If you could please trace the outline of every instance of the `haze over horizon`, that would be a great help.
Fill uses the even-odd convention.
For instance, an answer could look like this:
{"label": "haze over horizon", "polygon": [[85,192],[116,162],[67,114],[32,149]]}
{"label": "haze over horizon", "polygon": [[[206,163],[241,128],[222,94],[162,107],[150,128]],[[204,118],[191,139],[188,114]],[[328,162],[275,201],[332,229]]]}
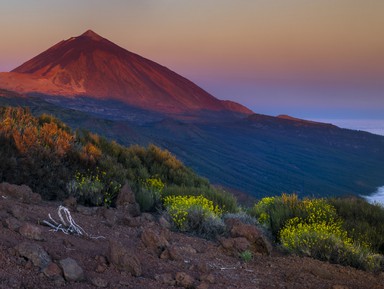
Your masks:
{"label": "haze over horizon", "polygon": [[302,0],[250,1],[211,0],[190,2],[166,0],[126,1],[116,0],[106,1],[96,0],[68,1],[57,3],[47,0],[27,1],[5,1],[0,12],[0,34],[3,42],[0,48],[0,71],[10,71],[61,40],[76,36],[90,29],[128,50],[157,62],[188,78],[217,98],[234,100],[259,113],[272,115],[285,114],[308,119],[383,119],[384,103],[384,40],[382,36],[384,2],[379,0],[350,2],[346,0],[324,0],[306,1]]}

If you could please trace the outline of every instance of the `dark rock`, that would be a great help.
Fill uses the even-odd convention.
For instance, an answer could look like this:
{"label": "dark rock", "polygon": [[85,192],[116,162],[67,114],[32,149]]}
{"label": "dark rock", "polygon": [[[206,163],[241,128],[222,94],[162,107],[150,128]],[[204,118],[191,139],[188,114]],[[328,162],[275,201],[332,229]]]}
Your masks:
{"label": "dark rock", "polygon": [[100,277],[96,276],[97,277],[91,277],[90,280],[93,285],[99,288],[104,288],[108,287],[109,283],[108,281]]}
{"label": "dark rock", "polygon": [[135,195],[131,188],[128,184],[125,184],[122,188],[117,197],[116,204],[116,206],[119,210],[119,208],[123,208],[127,205],[136,203]]}
{"label": "dark rock", "polygon": [[115,209],[109,208],[110,209],[106,209],[103,213],[103,215],[106,220],[108,226],[112,227],[117,223],[118,219],[117,211]]}
{"label": "dark rock", "polygon": [[42,270],[43,274],[49,278],[54,280],[57,279],[61,279],[62,277],[62,271],[60,267],[55,263],[51,262],[52,263],[49,263],[47,267]]}
{"label": "dark rock", "polygon": [[134,192],[132,191],[131,187],[127,184],[125,184],[122,188],[120,192],[117,197],[116,203],[116,207],[119,211],[123,211],[125,215],[126,214],[130,216],[135,217],[140,216],[140,207],[136,201]]}
{"label": "dark rock", "polygon": [[19,233],[23,236],[27,238],[33,240],[37,240],[39,241],[43,240],[42,234],[42,230],[38,227],[29,223],[24,223],[19,229]]}
{"label": "dark rock", "polygon": [[178,261],[183,260],[186,256],[195,254],[198,252],[190,245],[182,246],[172,245],[162,252],[160,256],[161,259],[168,259]]}
{"label": "dark rock", "polygon": [[246,238],[242,237],[238,237],[236,238],[220,238],[219,241],[222,247],[233,255],[237,256],[239,254],[238,253],[242,252],[251,248],[251,244]]}
{"label": "dark rock", "polygon": [[205,282],[203,282],[197,286],[196,289],[209,289],[209,284]]}
{"label": "dark rock", "polygon": [[33,243],[27,242],[23,242],[15,247],[15,248],[19,255],[28,259],[36,266],[42,269],[43,269],[48,266],[51,262],[51,258],[48,254],[40,245]]}
{"label": "dark rock", "polygon": [[156,254],[160,255],[163,250],[168,246],[169,246],[169,243],[165,236],[166,236],[166,232],[164,230],[160,233],[156,232],[156,231],[150,228],[144,228],[141,234],[141,240],[146,247]]}
{"label": "dark rock", "polygon": [[75,197],[71,196],[70,197],[66,199],[63,201],[63,205],[69,209],[69,210],[74,211],[76,210],[77,205],[77,201]]}
{"label": "dark rock", "polygon": [[7,228],[13,231],[18,231],[22,224],[20,221],[13,217],[8,217],[10,218],[5,219],[4,224]]}
{"label": "dark rock", "polygon": [[195,279],[191,276],[184,272],[177,272],[175,278],[177,287],[178,286],[180,286],[186,288],[193,288],[195,281]]}
{"label": "dark rock", "polygon": [[142,221],[141,217],[133,217],[129,215],[123,215],[119,220],[119,224],[126,226],[133,227],[140,227],[142,225]]}
{"label": "dark rock", "polygon": [[116,266],[118,269],[123,270],[130,273],[134,276],[141,276],[142,272],[141,264],[139,260],[136,256],[135,253],[122,246],[121,244],[113,240],[110,240],[109,245],[109,262]]}
{"label": "dark rock", "polygon": [[163,274],[159,274],[154,276],[155,280],[163,284],[170,286],[174,286],[176,285],[176,281],[174,277],[173,277],[171,273],[165,273]]}
{"label": "dark rock", "polygon": [[200,279],[200,281],[207,283],[214,284],[215,282],[215,278],[213,274],[205,274],[201,275],[199,279]]}
{"label": "dark rock", "polygon": [[266,238],[260,230],[256,226],[249,224],[243,224],[240,220],[236,219],[232,219],[230,218],[225,221],[228,228],[230,232],[231,237],[235,238],[239,237],[243,237],[247,239],[251,245],[250,249],[255,253],[270,255],[272,250],[272,246],[270,242]]}
{"label": "dark rock", "polygon": [[9,212],[17,219],[21,221],[25,221],[27,218],[25,210],[22,207],[18,205],[14,205],[9,208]]}
{"label": "dark rock", "polygon": [[64,276],[67,281],[80,281],[84,279],[84,272],[83,270],[74,259],[70,258],[65,258],[67,259],[60,260],[59,262],[64,274]]}
{"label": "dark rock", "polygon": [[28,186],[24,185],[15,185],[4,182],[0,184],[0,191],[2,196],[14,199],[16,199],[25,203],[29,204],[33,203],[34,204],[41,202],[41,197],[39,194],[33,193],[33,192]]}
{"label": "dark rock", "polygon": [[162,215],[159,219],[159,223],[161,227],[168,229],[171,229],[172,227],[171,223],[163,216]]}

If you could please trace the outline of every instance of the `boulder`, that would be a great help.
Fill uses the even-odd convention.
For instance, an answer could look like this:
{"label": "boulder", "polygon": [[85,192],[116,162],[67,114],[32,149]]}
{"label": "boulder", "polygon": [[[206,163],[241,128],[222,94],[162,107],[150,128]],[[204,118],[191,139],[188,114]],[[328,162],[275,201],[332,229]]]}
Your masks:
{"label": "boulder", "polygon": [[23,236],[27,238],[32,240],[36,240],[40,241],[43,240],[42,234],[42,230],[38,227],[29,223],[24,223],[19,229],[19,233]]}
{"label": "boulder", "polygon": [[4,182],[0,184],[0,191],[1,195],[7,198],[17,199],[18,200],[28,204],[35,204],[41,202],[41,197],[39,194],[33,193],[33,192],[28,186],[24,185],[15,185]]}
{"label": "boulder", "polygon": [[129,250],[116,241],[110,239],[109,244],[109,262],[115,266],[119,269],[130,273],[134,276],[139,277],[142,273],[142,269],[141,264],[135,253]]}
{"label": "boulder", "polygon": [[62,271],[61,269],[56,263],[52,262],[50,263],[49,263],[47,267],[42,270],[43,274],[50,279],[55,280],[60,280],[63,278],[62,275]]}
{"label": "boulder", "polygon": [[176,284],[178,286],[180,286],[186,288],[192,288],[194,287],[195,279],[191,276],[184,272],[177,272],[175,276]]}
{"label": "boulder", "polygon": [[135,195],[131,188],[128,184],[125,184],[122,188],[120,192],[117,197],[116,203],[116,207],[118,210],[122,210],[132,217],[136,217],[140,215],[140,207],[138,203],[136,202]]}
{"label": "boulder", "polygon": [[84,279],[84,272],[83,270],[74,259],[70,258],[65,258],[67,259],[60,260],[59,263],[63,271],[64,276],[67,281],[80,281]]}
{"label": "boulder", "polygon": [[154,230],[155,229],[148,228],[144,228],[141,234],[141,240],[145,246],[147,248],[151,251],[158,255],[159,255],[164,251],[167,246],[169,246],[169,243],[166,237],[167,234],[165,230],[163,230],[159,233]]}
{"label": "boulder", "polygon": [[47,252],[39,245],[34,243],[28,242],[23,242],[16,246],[15,248],[19,255],[26,258],[31,261],[34,265],[42,269],[46,268],[51,262],[51,258]]}
{"label": "boulder", "polygon": [[242,237],[239,237],[235,238],[223,238],[219,239],[219,241],[222,247],[227,251],[231,253],[236,256],[238,256],[238,254],[247,250],[250,250],[251,246],[251,244],[246,238]]}
{"label": "boulder", "polygon": [[242,223],[239,219],[230,219],[232,218],[226,220],[226,224],[229,230],[231,237],[234,238],[242,237],[246,239],[250,244],[250,250],[257,254],[261,254],[270,255],[272,248],[271,244],[263,234],[261,230],[256,227],[255,225],[247,224]]}

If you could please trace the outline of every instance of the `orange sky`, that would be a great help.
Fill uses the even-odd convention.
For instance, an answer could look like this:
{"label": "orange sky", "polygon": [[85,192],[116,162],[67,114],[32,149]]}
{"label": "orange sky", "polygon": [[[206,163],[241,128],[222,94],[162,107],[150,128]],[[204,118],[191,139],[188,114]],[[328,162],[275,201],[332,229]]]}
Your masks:
{"label": "orange sky", "polygon": [[[61,40],[79,35],[89,28],[121,46],[168,67],[194,81],[219,98],[234,98],[257,111],[264,103],[272,106],[278,100],[285,100],[281,112],[291,104],[307,98],[319,98],[316,94],[310,95],[311,88],[321,87],[325,92],[334,86],[346,88],[340,93],[334,91],[329,94],[329,101],[337,97],[341,103],[350,91],[361,93],[354,95],[357,109],[360,103],[372,102],[373,107],[384,107],[384,0],[196,0],[192,1],[172,0],[73,0],[61,1],[41,0],[37,1],[27,0],[22,1],[6,0],[1,3],[0,16],[0,71],[7,71],[17,66]],[[319,103],[314,99],[315,105],[326,107],[327,103]],[[286,96],[281,92],[287,90]],[[268,104],[270,98],[275,99]]]}

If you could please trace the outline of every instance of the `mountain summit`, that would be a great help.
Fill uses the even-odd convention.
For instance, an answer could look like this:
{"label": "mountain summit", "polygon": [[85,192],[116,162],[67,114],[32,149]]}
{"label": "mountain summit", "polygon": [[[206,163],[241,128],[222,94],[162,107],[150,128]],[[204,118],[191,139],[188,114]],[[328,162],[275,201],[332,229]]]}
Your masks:
{"label": "mountain summit", "polygon": [[127,50],[100,36],[91,29],[79,36],[67,39],[60,42],[8,73],[0,73],[0,87],[23,93],[36,92],[49,95],[74,96],[86,96],[101,99],[111,99],[118,100],[136,107],[167,113],[184,113],[204,110],[215,111],[227,111],[245,114],[252,114],[250,110],[240,104],[229,101],[222,101],[214,97],[190,81],[167,68]]}

